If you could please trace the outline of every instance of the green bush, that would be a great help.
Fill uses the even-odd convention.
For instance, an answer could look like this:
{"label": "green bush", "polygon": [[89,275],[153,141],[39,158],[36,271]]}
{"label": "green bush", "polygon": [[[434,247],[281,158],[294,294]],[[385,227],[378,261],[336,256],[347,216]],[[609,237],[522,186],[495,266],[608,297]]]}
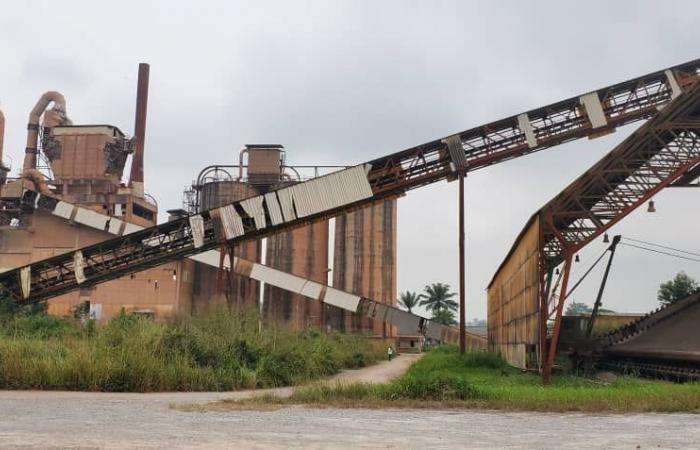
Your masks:
{"label": "green bush", "polygon": [[197,317],[179,316],[164,324],[141,316],[120,314],[102,327],[91,321],[84,322],[44,315],[12,315],[0,322],[0,361],[0,388],[124,391],[225,390],[241,388],[284,386],[333,374],[344,368],[366,364],[383,358],[383,349],[380,343],[354,336],[324,333],[311,329],[296,333],[273,324],[259,329],[256,313],[236,315],[223,308],[216,308]]}
{"label": "green bush", "polygon": [[406,376],[401,378],[392,384],[391,395],[391,399],[432,400],[436,401],[453,400],[465,400],[477,397],[477,391],[465,380],[461,377],[451,374],[435,373],[424,376]]}
{"label": "green bush", "polygon": [[6,324],[5,334],[9,336],[44,339],[53,338],[61,338],[68,334],[77,332],[77,328],[65,320],[54,316],[41,314],[35,315],[18,316]]}

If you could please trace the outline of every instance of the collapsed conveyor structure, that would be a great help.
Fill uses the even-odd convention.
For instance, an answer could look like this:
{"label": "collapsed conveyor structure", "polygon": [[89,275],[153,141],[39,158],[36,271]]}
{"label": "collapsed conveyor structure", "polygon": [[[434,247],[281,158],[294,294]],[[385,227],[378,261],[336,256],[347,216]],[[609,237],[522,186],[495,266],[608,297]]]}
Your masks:
{"label": "collapsed conveyor structure", "polygon": [[629,324],[623,326],[596,340],[595,345],[595,362],[600,367],[626,371],[632,371],[645,375],[670,379],[675,381],[700,380],[700,332],[697,327],[700,322],[700,291],[696,291],[688,296],[654,311]]}
{"label": "collapsed conveyor structure", "polygon": [[[111,232],[119,237],[8,271],[0,274],[0,294],[21,303],[40,302],[67,292],[113,279],[170,261],[264,237],[356,209],[385,198],[401,195],[410,190],[439,181],[455,179],[459,173],[465,173],[584,137],[592,138],[612,132],[619,126],[656,116],[660,108],[664,117],[682,108],[675,105],[697,97],[697,89],[692,88],[700,73],[700,59],[689,62],[497,121],[374,160],[358,166],[155,226],[139,230],[115,217],[94,215],[91,211],[75,211],[73,206],[47,195],[27,190],[22,197],[22,208],[41,208],[61,217]],[[554,261],[569,261],[571,252],[567,237],[581,234],[590,237],[601,229],[597,220],[613,223],[603,212],[595,217],[557,216],[557,208],[550,208],[551,214],[544,215],[548,229],[542,235],[548,257],[542,260],[541,273],[551,273]],[[671,161],[675,181],[684,176],[695,179],[693,170],[694,152],[685,151],[690,144],[684,141],[667,151],[671,159],[680,151],[682,161]],[[639,136],[641,146],[654,147],[653,142],[660,137],[667,143],[677,130],[670,128]],[[612,186],[631,188],[621,172],[607,182]],[[584,222],[590,219],[596,227],[592,234]],[[643,167],[653,175],[664,167]],[[664,108],[675,98],[674,108]],[[643,201],[645,193],[634,202]],[[617,201],[609,198],[606,204]],[[693,94],[682,94],[690,89]]]}

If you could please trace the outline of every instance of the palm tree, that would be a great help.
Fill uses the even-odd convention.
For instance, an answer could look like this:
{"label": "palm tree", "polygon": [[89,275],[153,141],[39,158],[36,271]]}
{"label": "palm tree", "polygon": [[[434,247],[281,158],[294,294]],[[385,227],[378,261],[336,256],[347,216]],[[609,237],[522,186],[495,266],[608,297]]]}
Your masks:
{"label": "palm tree", "polygon": [[449,284],[439,282],[424,286],[423,293],[419,295],[420,301],[419,306],[425,306],[427,310],[431,311],[434,313],[444,310],[456,312],[458,308],[457,302],[451,299],[457,294],[451,291]]}
{"label": "palm tree", "polygon": [[398,302],[400,306],[404,308],[410,313],[412,313],[412,309],[418,305],[420,298],[415,292],[410,291],[406,291],[400,294],[400,298]]}
{"label": "palm tree", "polygon": [[433,316],[432,314],[431,320],[441,324],[449,326],[453,326],[457,325],[457,321],[454,312],[448,309],[439,310],[433,311]]}

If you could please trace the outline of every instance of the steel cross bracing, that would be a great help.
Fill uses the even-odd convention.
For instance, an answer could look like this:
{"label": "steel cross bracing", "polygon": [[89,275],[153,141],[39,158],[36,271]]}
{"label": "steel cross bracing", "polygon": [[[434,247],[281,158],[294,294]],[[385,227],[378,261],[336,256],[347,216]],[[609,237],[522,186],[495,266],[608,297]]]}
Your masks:
{"label": "steel cross bracing", "polygon": [[[454,177],[455,168],[449,164],[466,165],[468,171],[472,171],[583,137],[593,137],[613,131],[617,127],[642,119],[649,118],[691,84],[697,80],[700,73],[700,59],[680,65],[559,102],[456,134],[465,157],[459,162],[451,158],[446,139],[437,140],[369,162],[373,168],[370,178],[376,193],[391,190],[403,191],[439,180]],[[600,106],[600,111],[596,111],[596,105]],[[592,110],[590,115],[587,106]]]}
{"label": "steel cross bracing", "polygon": [[[86,286],[93,285],[194,254],[217,248],[224,242],[230,245],[267,236],[365,206],[372,202],[441,180],[454,178],[458,170],[471,171],[583,137],[594,137],[609,132],[622,125],[650,117],[695,82],[700,74],[700,59],[683,64],[495,122],[374,160],[364,165],[370,194],[349,202],[335,203],[320,209],[312,205],[312,213],[302,215],[271,225],[273,213],[267,199],[260,204],[259,217],[246,211],[239,202],[230,205],[240,217],[242,232],[233,239],[223,235],[211,210],[139,231],[83,248],[75,252],[57,256],[0,274],[0,294],[24,302],[41,301]],[[30,205],[40,201],[56,201],[48,198],[36,198],[37,193],[27,192],[23,201]],[[201,225],[201,233],[193,232],[192,223]],[[277,200],[282,201],[280,190],[272,192]],[[317,179],[301,183],[297,186],[314,183]],[[267,224],[260,228],[258,221]],[[323,197],[316,203],[324,203]]]}
{"label": "steel cross bracing", "polygon": [[[700,82],[691,87],[624,141],[540,210],[540,240],[542,247],[540,254],[540,311],[542,311],[540,329],[540,354],[544,356],[542,367],[543,379],[547,382],[554,363],[564,303],[568,294],[568,281],[571,269],[573,255],[589,242],[603,233],[661,190],[677,181],[700,163]],[[544,334],[552,315],[554,320],[549,348]],[[552,280],[552,270],[563,262],[563,267],[553,286],[547,280]]]}
{"label": "steel cross bracing", "polygon": [[670,106],[660,112],[608,154],[545,206],[541,211],[544,239],[544,253],[551,266],[563,261],[565,253],[576,252],[597,236],[601,234],[634,209],[647,201],[663,188],[673,184],[700,163],[700,87],[694,86]]}

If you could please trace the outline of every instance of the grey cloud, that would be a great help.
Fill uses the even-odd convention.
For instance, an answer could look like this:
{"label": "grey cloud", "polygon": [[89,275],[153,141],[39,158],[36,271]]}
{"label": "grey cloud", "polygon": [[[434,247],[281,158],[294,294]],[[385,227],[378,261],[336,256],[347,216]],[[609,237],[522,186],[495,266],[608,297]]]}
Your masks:
{"label": "grey cloud", "polygon": [[[238,149],[245,143],[278,142],[287,146],[289,163],[353,164],[700,56],[698,52],[700,9],[694,1],[666,3],[633,1],[462,2],[458,1],[416,2],[207,2],[123,2],[109,12],[114,23],[128,23],[128,33],[104,33],[99,2],[41,3],[40,9],[18,5],[0,16],[0,42],[13,42],[3,48],[3,69],[0,73],[0,98],[8,120],[7,153],[21,161],[26,114],[43,89],[65,89],[71,116],[83,123],[109,121],[130,133],[133,122],[136,64],[144,60],[152,64],[146,159],[146,188],[157,197],[162,210],[180,206],[181,190],[205,164],[236,162]],[[595,141],[581,140],[470,174],[467,181],[468,218],[467,315],[486,317],[485,286],[528,217],[628,134],[636,125]],[[407,194],[399,203],[399,290],[419,289],[426,283],[439,280],[457,286],[456,185],[443,183]],[[609,307],[627,312],[652,308],[656,285],[682,268],[699,277],[698,264],[654,257],[627,248],[619,252],[609,284]],[[692,208],[698,193],[675,190],[657,196],[657,214],[635,213],[612,230],[686,249],[700,248],[691,223],[700,217]],[[29,24],[38,29],[50,29],[57,22],[63,28],[50,39],[40,34],[15,39]],[[580,288],[575,300],[591,302],[597,285],[594,276]],[[604,247],[596,242],[581,254],[581,271]]]}
{"label": "grey cloud", "polygon": [[48,86],[56,86],[62,88],[85,88],[88,78],[85,72],[73,61],[67,58],[58,57],[48,54],[42,55],[31,55],[27,57],[22,66],[21,73],[22,82],[27,82],[39,88],[44,88]]}

